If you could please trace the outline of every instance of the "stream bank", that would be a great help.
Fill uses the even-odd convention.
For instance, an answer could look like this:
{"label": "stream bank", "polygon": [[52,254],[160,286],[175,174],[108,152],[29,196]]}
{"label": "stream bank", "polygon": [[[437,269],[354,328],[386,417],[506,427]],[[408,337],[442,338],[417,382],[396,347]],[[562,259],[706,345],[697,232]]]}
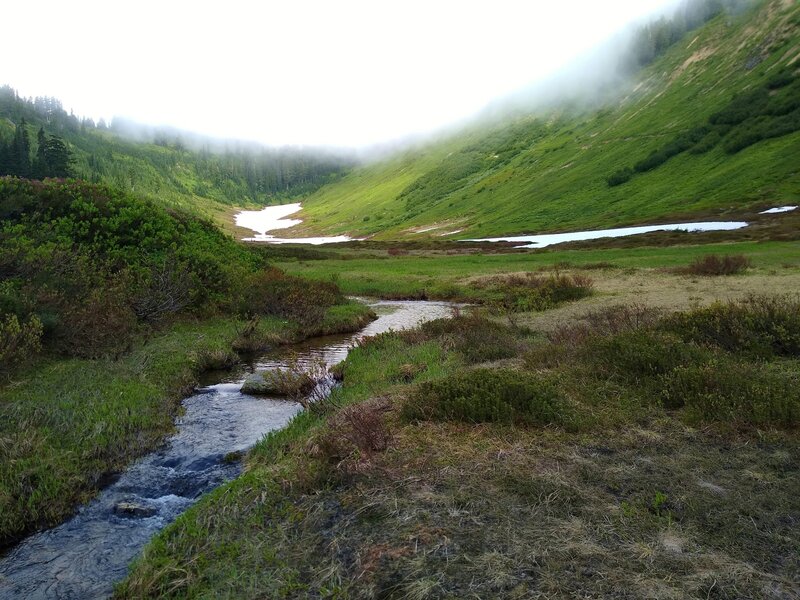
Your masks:
{"label": "stream bank", "polygon": [[421,321],[449,316],[450,304],[434,302],[376,302],[371,305],[379,317],[356,334],[327,336],[280,348],[234,370],[220,375],[220,379],[211,385],[206,376],[206,388],[183,401],[184,413],[177,421],[177,431],[162,448],[141,458],[67,523],[27,538],[0,561],[0,598],[102,598],[111,594],[114,582],[125,576],[129,564],[153,535],[173,520],[204,494],[241,473],[241,463],[230,458],[239,456],[270,431],[283,427],[299,412],[300,406],[294,402],[242,395],[240,389],[244,377],[253,370],[285,365],[287,361],[324,361],[328,366],[341,361],[359,337],[411,327]]}

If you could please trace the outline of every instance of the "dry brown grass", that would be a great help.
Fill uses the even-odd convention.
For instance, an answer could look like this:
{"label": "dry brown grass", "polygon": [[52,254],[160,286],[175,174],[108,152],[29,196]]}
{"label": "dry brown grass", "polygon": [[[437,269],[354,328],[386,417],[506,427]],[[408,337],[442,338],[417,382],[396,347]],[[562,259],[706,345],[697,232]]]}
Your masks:
{"label": "dry brown grass", "polygon": [[387,413],[391,410],[392,404],[388,398],[378,398],[369,401],[344,407],[329,418],[327,427],[321,431],[312,444],[311,453],[316,457],[330,463],[335,463],[340,470],[347,473],[357,472],[367,464],[376,453],[384,452],[393,440],[393,432],[387,424]]}
{"label": "dry brown grass", "polygon": [[719,301],[739,300],[755,294],[784,294],[789,291],[800,290],[800,274],[795,269],[771,272],[758,271],[742,277],[691,277],[650,269],[597,272],[593,274],[594,284],[594,294],[578,302],[565,304],[544,312],[535,312],[518,315],[517,319],[520,325],[547,332],[551,331],[567,323],[573,323],[586,319],[588,315],[620,304],[636,303],[667,312],[682,310]]}
{"label": "dry brown grass", "polygon": [[[349,485],[300,499],[302,510],[313,517],[296,527],[288,552],[312,551],[312,590],[337,582],[347,597],[636,598],[640,597],[791,598],[800,592],[797,582],[800,562],[793,550],[800,541],[795,523],[800,516],[800,501],[792,491],[796,481],[791,466],[800,456],[797,440],[793,436],[767,438],[754,445],[751,438],[720,436],[687,428],[671,420],[656,420],[644,426],[573,437],[555,431],[440,424],[428,424],[398,429],[390,452],[377,454]],[[336,544],[307,547],[321,530]]]}

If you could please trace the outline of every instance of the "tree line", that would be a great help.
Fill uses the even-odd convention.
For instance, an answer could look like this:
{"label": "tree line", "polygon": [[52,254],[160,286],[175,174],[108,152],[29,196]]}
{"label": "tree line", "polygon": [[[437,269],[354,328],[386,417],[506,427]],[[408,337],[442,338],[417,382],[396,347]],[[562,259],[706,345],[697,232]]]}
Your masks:
{"label": "tree line", "polygon": [[46,134],[43,127],[39,128],[36,138],[35,152],[32,146],[26,121],[23,117],[15,127],[13,136],[10,141],[6,143],[0,140],[0,176],[11,175],[26,178],[43,179],[48,177],[63,178],[68,178],[74,175],[72,168],[73,159],[71,150],[60,136]]}
{"label": "tree line", "polygon": [[630,50],[625,59],[626,64],[622,65],[623,69],[632,72],[651,63],[686,34],[723,13],[737,14],[753,4],[753,0],[688,0],[676,8],[671,17],[663,17],[639,28],[635,31],[630,44]]}
{"label": "tree line", "polygon": [[[331,150],[290,147],[278,148],[211,139],[176,130],[150,128],[115,118],[109,123],[79,117],[65,110],[58,99],[50,97],[23,98],[8,85],[0,87],[0,173],[25,177],[73,177],[97,183],[106,183],[127,191],[181,205],[187,205],[199,197],[229,204],[240,204],[247,201],[263,203],[310,192],[342,174],[356,163],[354,156]],[[38,143],[43,134],[44,144]]]}

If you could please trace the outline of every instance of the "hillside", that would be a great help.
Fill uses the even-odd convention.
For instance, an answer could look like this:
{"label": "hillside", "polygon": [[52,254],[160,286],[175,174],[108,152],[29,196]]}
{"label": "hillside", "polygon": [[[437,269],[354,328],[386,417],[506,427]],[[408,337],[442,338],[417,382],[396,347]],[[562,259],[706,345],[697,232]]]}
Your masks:
{"label": "hillside", "polygon": [[[9,86],[0,87],[0,149],[11,141],[18,126],[25,120],[31,160],[35,160],[38,148],[37,135],[41,127],[48,136],[57,136],[64,140],[72,155],[71,171],[75,177],[97,183],[103,183],[170,206],[199,211],[224,223],[231,207],[271,204],[300,193],[309,193],[353,165],[353,158],[343,153],[311,148],[273,148],[242,142],[228,142],[206,138],[178,130],[148,128],[116,118],[110,126],[67,113],[57,99],[48,97],[22,98]],[[33,174],[4,169],[0,159],[0,175],[8,174],[28,177]]]}
{"label": "hillside", "polygon": [[800,175],[797,168],[800,151],[800,82],[797,77],[800,55],[800,5],[790,0],[769,0],[736,16],[722,14],[681,38],[633,78],[619,100],[595,110],[544,110],[489,125],[474,125],[467,130],[354,171],[304,198],[303,223],[296,234],[315,232],[394,239],[404,237],[445,236],[450,239],[591,228],[729,215],[743,209],[795,203],[800,199]]}

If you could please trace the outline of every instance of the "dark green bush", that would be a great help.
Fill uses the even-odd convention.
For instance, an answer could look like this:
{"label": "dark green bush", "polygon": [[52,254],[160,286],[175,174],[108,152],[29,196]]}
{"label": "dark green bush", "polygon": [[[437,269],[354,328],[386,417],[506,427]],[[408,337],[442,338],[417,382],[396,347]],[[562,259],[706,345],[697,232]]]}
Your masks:
{"label": "dark green bush", "polygon": [[764,87],[760,87],[750,92],[741,94],[734,97],[728,105],[721,110],[711,116],[708,121],[712,124],[728,124],[733,125],[741,123],[750,118],[761,114],[765,109],[769,101],[769,91]]}
{"label": "dark green bush", "polygon": [[708,133],[692,147],[688,150],[692,154],[702,154],[709,151],[719,144],[723,137],[724,133],[721,128],[715,128]]}
{"label": "dark green bush", "polygon": [[728,351],[742,353],[755,357],[766,358],[774,356],[800,356],[800,300],[789,297],[754,296],[741,301],[722,303],[718,302],[710,306],[677,314],[665,319],[662,328],[679,336],[687,342],[716,346]]}
{"label": "dark green bush", "polygon": [[36,316],[29,317],[27,321],[21,323],[15,314],[8,314],[0,318],[0,375],[6,374],[19,364],[30,360],[41,349],[42,325]]}
{"label": "dark green bush", "polygon": [[134,333],[162,323],[180,313],[204,316],[238,309],[246,315],[276,315],[308,325],[320,323],[327,308],[342,299],[335,284],[309,282],[266,267],[271,253],[238,244],[210,222],[193,214],[165,208],[114,189],[78,181],[31,181],[14,178],[0,178],[0,312],[14,314],[21,323],[35,314],[43,326],[45,346],[66,354],[87,357],[117,354],[127,348]]}
{"label": "dark green bush", "polygon": [[529,374],[506,369],[476,369],[457,373],[440,380],[423,383],[403,406],[402,415],[409,420],[457,421],[472,423],[484,423],[549,424],[568,425],[571,420],[566,400],[555,383],[547,379]]}
{"label": "dark green bush", "polygon": [[693,147],[709,133],[710,129],[706,126],[698,126],[677,136],[670,142],[661,148],[652,152],[648,157],[636,163],[633,168],[635,172],[643,172],[651,170],[664,163],[672,157]]}
{"label": "dark green bush", "polygon": [[625,167],[616,171],[607,178],[607,182],[610,188],[611,187],[617,186],[627,182],[631,179],[634,173],[633,169],[629,167]]}
{"label": "dark green bush", "polygon": [[772,89],[778,89],[787,85],[793,82],[795,78],[792,68],[786,68],[771,77],[766,84],[767,88]]}
{"label": "dark green bush", "polygon": [[796,372],[791,373],[764,365],[756,365],[724,357],[720,357],[705,363],[677,367],[662,379],[662,401],[667,408],[685,408],[690,419],[701,421],[731,421],[758,425],[769,424],[792,426],[800,423],[800,379]]}
{"label": "dark green bush", "polygon": [[680,366],[696,364],[707,359],[709,355],[707,351],[692,344],[687,344],[679,337],[673,334],[643,329],[639,329],[590,340],[586,347],[586,357],[598,371],[633,383],[642,382],[667,373]]}
{"label": "dark green bush", "polygon": [[454,350],[462,355],[467,363],[472,364],[515,357],[520,350],[521,342],[518,332],[507,325],[490,320],[480,315],[471,314],[469,315],[458,315],[448,319],[439,319],[423,323],[417,331],[400,333],[406,338],[418,341],[439,340],[445,348]]}

